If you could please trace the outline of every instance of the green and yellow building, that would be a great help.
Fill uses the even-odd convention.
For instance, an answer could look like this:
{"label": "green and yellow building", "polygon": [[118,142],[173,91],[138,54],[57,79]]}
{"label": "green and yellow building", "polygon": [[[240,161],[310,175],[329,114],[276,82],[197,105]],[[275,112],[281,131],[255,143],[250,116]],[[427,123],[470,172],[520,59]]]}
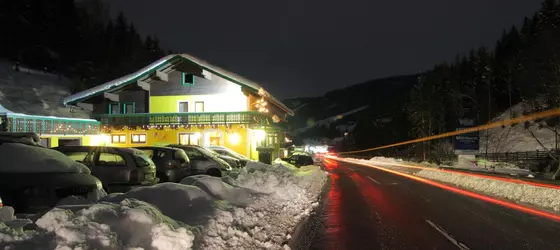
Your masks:
{"label": "green and yellow building", "polygon": [[63,101],[66,106],[87,110],[92,113],[92,117],[101,123],[100,139],[96,139],[96,144],[127,147],[152,145],[157,146],[172,144],[189,144],[205,146],[216,145],[230,148],[253,159],[258,159],[258,149],[264,148],[272,151],[272,158],[281,156],[281,146],[284,142],[284,122],[288,115],[294,115],[292,111],[256,83],[207,63],[190,55],[176,54],[167,56],[134,73],[67,97]]}

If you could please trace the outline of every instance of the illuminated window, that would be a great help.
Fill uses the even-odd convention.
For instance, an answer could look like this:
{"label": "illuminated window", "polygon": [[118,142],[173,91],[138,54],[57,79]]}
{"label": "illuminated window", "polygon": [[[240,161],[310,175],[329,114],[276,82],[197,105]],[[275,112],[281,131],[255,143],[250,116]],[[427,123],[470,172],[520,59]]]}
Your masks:
{"label": "illuminated window", "polygon": [[126,143],[126,135],[113,135],[112,138],[112,143]]}
{"label": "illuminated window", "polygon": [[199,141],[200,135],[197,133],[180,133],[179,136],[179,144],[184,145],[199,145]]}
{"label": "illuminated window", "polygon": [[146,135],[144,134],[132,134],[131,137],[131,142],[134,143],[146,143],[147,139],[146,141]]}

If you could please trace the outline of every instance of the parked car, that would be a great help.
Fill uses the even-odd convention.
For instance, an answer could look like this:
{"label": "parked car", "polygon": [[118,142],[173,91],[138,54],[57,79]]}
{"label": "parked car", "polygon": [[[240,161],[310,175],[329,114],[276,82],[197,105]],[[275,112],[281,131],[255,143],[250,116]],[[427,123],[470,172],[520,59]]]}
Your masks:
{"label": "parked car", "polygon": [[201,151],[203,151],[207,154],[209,154],[219,158],[220,159],[226,162],[232,167],[238,168],[242,167],[242,162],[237,159],[229,156],[225,156],[218,153],[205,147],[200,146],[196,145],[187,145],[196,148]]}
{"label": "parked car", "polygon": [[214,151],[223,156],[231,157],[236,159],[239,160],[242,166],[246,166],[247,162],[252,161],[247,157],[242,155],[226,147],[222,146],[209,146],[208,149],[210,149]]}
{"label": "parked car", "polygon": [[282,160],[294,165],[297,167],[299,167],[309,165],[313,165],[314,163],[313,157],[308,154],[302,153],[295,153],[286,158],[282,158]]}
{"label": "parked car", "polygon": [[69,196],[80,196],[86,198],[90,192],[99,192],[102,188],[102,184],[99,179],[91,175],[89,169],[82,164],[74,162],[59,152],[39,145],[40,138],[35,133],[0,133],[0,197],[4,200],[0,201],[5,206],[12,206],[18,213],[31,214],[43,212],[52,208],[61,200]]}
{"label": "parked car", "polygon": [[135,186],[152,185],[158,182],[156,175],[156,165],[143,151],[131,148],[103,147],[85,146],[66,146],[53,148],[61,152],[76,161],[84,164],[90,168],[93,175],[100,179],[103,184],[104,188],[107,192],[114,191],[128,191],[131,187]]}
{"label": "parked car", "polygon": [[205,174],[220,177],[233,169],[227,162],[216,156],[217,155],[202,147],[193,145],[184,145],[172,144],[166,146],[169,147],[183,149],[189,158],[191,166],[191,172],[195,174]]}
{"label": "parked car", "polygon": [[190,160],[184,150],[178,148],[166,147],[152,147],[148,146],[144,147],[134,147],[142,151],[153,160],[156,166],[156,176],[159,178],[160,182],[178,182],[184,178],[191,174]]}
{"label": "parked car", "polygon": [[226,162],[232,167],[239,168],[243,166],[241,162],[241,161],[236,158],[224,155],[222,155],[218,153],[213,150],[209,149],[208,148],[196,145],[189,145],[192,146],[199,148],[199,150],[204,151],[209,154],[211,154],[217,157]]}

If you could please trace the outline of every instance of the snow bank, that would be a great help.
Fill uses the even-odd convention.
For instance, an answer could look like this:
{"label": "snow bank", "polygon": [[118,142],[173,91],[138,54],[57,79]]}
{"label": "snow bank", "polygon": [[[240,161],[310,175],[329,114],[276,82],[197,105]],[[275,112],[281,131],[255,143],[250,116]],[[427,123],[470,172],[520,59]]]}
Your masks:
{"label": "snow bank", "polygon": [[48,172],[67,173],[83,173],[90,174],[89,168],[82,164],[72,160],[65,155],[58,151],[46,148],[18,143],[4,143],[0,145],[0,172],[11,173],[44,173]]}
{"label": "snow bank", "polygon": [[514,183],[492,179],[471,176],[428,169],[420,171],[415,174],[421,177],[447,183],[493,196],[508,199],[517,202],[524,203],[556,211],[560,211],[560,190],[523,184]]}
{"label": "snow bank", "polygon": [[69,210],[56,208],[50,211],[36,221],[37,230],[30,232],[17,232],[8,230],[0,224],[0,244],[7,248],[26,249],[126,249],[135,248],[164,250],[169,249],[187,249],[191,247],[195,235],[183,225],[172,220],[147,203],[136,200],[124,200],[119,203],[98,203],[86,209],[79,210],[75,213]]}
{"label": "snow bank", "polygon": [[318,205],[317,201],[321,190],[326,180],[327,174],[315,166],[307,166],[294,170],[281,164],[269,165],[255,164],[259,166],[242,169],[236,181],[239,186],[256,191],[269,194],[257,196],[251,206],[217,210],[216,214],[208,223],[204,232],[203,249],[284,249],[288,246],[283,245],[288,239],[299,221],[310,213],[314,207]]}
{"label": "snow bank", "polygon": [[[317,204],[319,194],[326,180],[326,173],[315,166],[306,166],[295,169],[280,164],[270,165],[253,163],[251,167],[241,169],[235,178],[227,177],[220,178],[202,175],[187,177],[179,183],[164,183],[136,189],[126,193],[111,194],[103,197],[99,203],[90,206],[76,205],[64,205],[50,211],[36,221],[37,229],[33,231],[15,230],[0,222],[0,245],[20,249],[129,249],[133,248],[152,249],[188,249],[192,247],[207,249],[287,249],[285,244],[299,221],[310,213]],[[228,180],[232,184],[224,183],[224,179]]]}

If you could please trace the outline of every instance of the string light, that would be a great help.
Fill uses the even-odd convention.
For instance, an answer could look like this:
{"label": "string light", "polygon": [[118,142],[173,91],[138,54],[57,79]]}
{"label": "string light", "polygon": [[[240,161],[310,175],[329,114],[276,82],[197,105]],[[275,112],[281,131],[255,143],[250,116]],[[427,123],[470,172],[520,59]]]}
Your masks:
{"label": "string light", "polygon": [[[9,117],[3,119],[6,127],[6,130],[10,132],[34,132],[40,134],[76,134],[74,135],[83,134],[98,134],[100,131],[100,126],[98,122],[65,121],[65,119],[53,120],[46,120],[35,118],[15,118]],[[13,126],[15,121],[15,131]]]}

